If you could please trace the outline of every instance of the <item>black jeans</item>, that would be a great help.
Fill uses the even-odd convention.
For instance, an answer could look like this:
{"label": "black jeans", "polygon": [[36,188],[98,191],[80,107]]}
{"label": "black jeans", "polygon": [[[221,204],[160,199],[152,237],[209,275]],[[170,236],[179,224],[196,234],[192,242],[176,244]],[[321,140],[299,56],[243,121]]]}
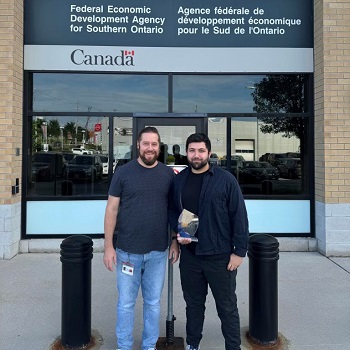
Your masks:
{"label": "black jeans", "polygon": [[225,257],[205,256],[195,256],[186,249],[182,249],[180,261],[180,274],[183,293],[186,304],[186,315],[187,319],[186,326],[186,343],[196,347],[199,345],[202,335],[205,313],[205,303],[209,285],[216,303],[216,307],[221,323],[222,333],[225,339],[225,350],[240,350],[241,339],[240,338],[240,323],[237,305],[237,299],[235,291],[237,270],[228,272],[227,267],[229,259],[229,254]]}

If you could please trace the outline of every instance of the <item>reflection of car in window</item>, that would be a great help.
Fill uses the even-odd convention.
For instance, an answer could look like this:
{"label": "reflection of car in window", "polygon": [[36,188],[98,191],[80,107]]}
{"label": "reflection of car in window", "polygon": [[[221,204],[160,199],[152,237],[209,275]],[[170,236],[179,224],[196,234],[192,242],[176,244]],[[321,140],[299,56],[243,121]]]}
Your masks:
{"label": "reflection of car in window", "polygon": [[92,150],[88,150],[84,148],[72,148],[71,151],[75,154],[81,154],[79,155],[88,154],[93,154],[93,151]]}
{"label": "reflection of car in window", "polygon": [[300,158],[285,158],[280,160],[280,162],[277,166],[278,169],[280,174],[280,177],[292,179],[299,178],[301,177],[301,162]]}
{"label": "reflection of car in window", "polygon": [[[230,164],[231,162],[230,171],[237,179],[239,176],[240,167],[240,163],[239,161],[235,159],[231,159]],[[219,163],[219,166],[226,170],[228,170],[227,167],[227,159],[221,159]]]}
{"label": "reflection of car in window", "polygon": [[287,158],[287,154],[285,153],[270,153],[267,158],[267,161],[274,166],[277,166],[280,162],[282,158]]}
{"label": "reflection of car in window", "polygon": [[103,168],[103,175],[108,175],[108,165],[109,161],[108,159],[108,155],[100,155],[100,158],[102,162]]}
{"label": "reflection of car in window", "polygon": [[211,155],[209,159],[209,161],[211,164],[215,164],[218,165],[219,163],[219,159],[217,154],[215,153],[211,153]]}
{"label": "reflection of car in window", "polygon": [[241,162],[240,169],[240,182],[251,183],[260,183],[265,180],[277,180],[279,177],[279,173],[277,168],[273,167],[270,163],[266,162],[250,161]]}
{"label": "reflection of car in window", "polygon": [[[231,160],[236,160],[240,162],[243,161],[245,161],[244,157],[240,155],[231,155]],[[225,155],[220,159],[225,160],[227,159],[227,156]]]}
{"label": "reflection of car in window", "polygon": [[89,180],[93,182],[97,179],[101,179],[103,171],[103,165],[101,159],[99,155],[77,155],[71,162],[67,164],[67,178],[73,180]]}
{"label": "reflection of car in window", "polygon": [[71,153],[67,152],[63,152],[62,154],[66,161],[69,162],[74,159],[74,158],[76,155],[76,154],[69,152]]}
{"label": "reflection of car in window", "polygon": [[66,167],[66,161],[62,155],[62,154],[54,152],[39,152],[34,154],[33,153],[32,162],[32,181],[53,181],[55,177],[62,177],[65,175]]}

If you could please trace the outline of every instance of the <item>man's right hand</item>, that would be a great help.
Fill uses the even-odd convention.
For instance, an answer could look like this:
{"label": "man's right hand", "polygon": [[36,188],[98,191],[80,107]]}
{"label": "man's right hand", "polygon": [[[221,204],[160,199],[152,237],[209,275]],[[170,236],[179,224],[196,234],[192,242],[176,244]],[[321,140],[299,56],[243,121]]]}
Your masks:
{"label": "man's right hand", "polygon": [[105,248],[103,261],[104,259],[104,264],[108,270],[113,271],[113,265],[114,267],[117,263],[117,260],[116,251],[113,246]]}

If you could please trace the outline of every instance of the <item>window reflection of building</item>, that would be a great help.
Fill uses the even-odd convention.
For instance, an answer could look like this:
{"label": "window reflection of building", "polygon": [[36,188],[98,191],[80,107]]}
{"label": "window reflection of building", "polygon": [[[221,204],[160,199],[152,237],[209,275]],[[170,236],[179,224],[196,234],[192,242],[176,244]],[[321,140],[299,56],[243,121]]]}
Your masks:
{"label": "window reflection of building", "polygon": [[116,165],[117,167],[127,162],[132,159],[132,152],[131,154],[133,138],[132,117],[114,117],[113,120],[114,135],[113,140],[113,159],[115,159]]}
{"label": "window reflection of building", "polygon": [[[293,164],[298,164],[298,168],[290,169],[287,177],[286,170],[278,167],[279,161],[286,162],[286,158],[300,157],[300,147],[301,141],[299,137],[303,138],[306,136],[301,134],[298,136],[289,134],[289,138],[285,132],[273,132],[274,130],[270,128],[264,128],[264,123],[259,121],[255,118],[232,118],[232,152],[236,157],[240,157],[242,163],[238,165],[235,175],[239,181],[244,194],[262,194],[275,195],[298,194],[304,193],[306,178],[302,168],[300,168],[300,161],[294,161]],[[259,166],[254,169],[244,168],[246,161],[252,161],[254,153],[250,153],[250,145],[254,144],[255,137],[256,148],[255,153],[258,158],[258,162],[264,162],[264,170]],[[283,120],[287,123],[292,123],[296,121],[291,120]],[[298,173],[298,176],[290,176],[288,175]],[[302,120],[300,118],[297,123],[302,124]],[[245,143],[246,149],[241,148]],[[305,129],[300,126],[300,130]],[[271,130],[267,133],[266,130]],[[265,133],[261,130],[265,130]]]}
{"label": "window reflection of building", "polygon": [[227,141],[226,132],[226,121],[227,119],[223,117],[218,117],[214,118],[209,118],[208,127],[208,135],[211,141],[212,147],[212,153],[218,154],[217,155],[219,159],[220,159],[226,155],[226,139]]}

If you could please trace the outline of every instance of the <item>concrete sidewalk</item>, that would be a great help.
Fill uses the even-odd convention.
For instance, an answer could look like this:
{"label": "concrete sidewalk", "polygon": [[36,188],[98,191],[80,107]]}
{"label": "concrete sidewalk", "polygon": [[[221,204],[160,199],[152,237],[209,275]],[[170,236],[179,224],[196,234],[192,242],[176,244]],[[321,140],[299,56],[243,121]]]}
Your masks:
{"label": "concrete sidewalk", "polygon": [[[281,252],[278,264],[279,314],[278,329],[280,334],[287,339],[287,348],[291,350],[343,350],[350,349],[350,258],[327,258],[315,252]],[[20,254],[10,260],[0,260],[0,350],[48,350],[57,337],[61,336],[61,268],[60,255],[56,253],[47,254],[38,253],[34,254]],[[102,350],[116,350],[115,330],[115,320],[116,298],[115,275],[105,268],[102,261],[103,253],[94,253],[92,264],[92,329],[97,331],[103,338]],[[224,350],[224,341],[222,336],[213,298],[210,294],[207,299],[207,307],[205,324],[201,346],[202,350]],[[238,273],[237,282],[238,305],[241,318],[242,335],[248,330],[249,320],[249,309],[248,258],[246,258]],[[185,338],[185,308],[179,280],[178,262],[174,268],[174,295],[175,337]],[[135,328],[135,349],[139,350],[142,325],[142,303],[138,300]],[[163,293],[160,337],[165,337],[165,332],[167,309],[167,284]],[[243,337],[242,350],[251,349]]]}

